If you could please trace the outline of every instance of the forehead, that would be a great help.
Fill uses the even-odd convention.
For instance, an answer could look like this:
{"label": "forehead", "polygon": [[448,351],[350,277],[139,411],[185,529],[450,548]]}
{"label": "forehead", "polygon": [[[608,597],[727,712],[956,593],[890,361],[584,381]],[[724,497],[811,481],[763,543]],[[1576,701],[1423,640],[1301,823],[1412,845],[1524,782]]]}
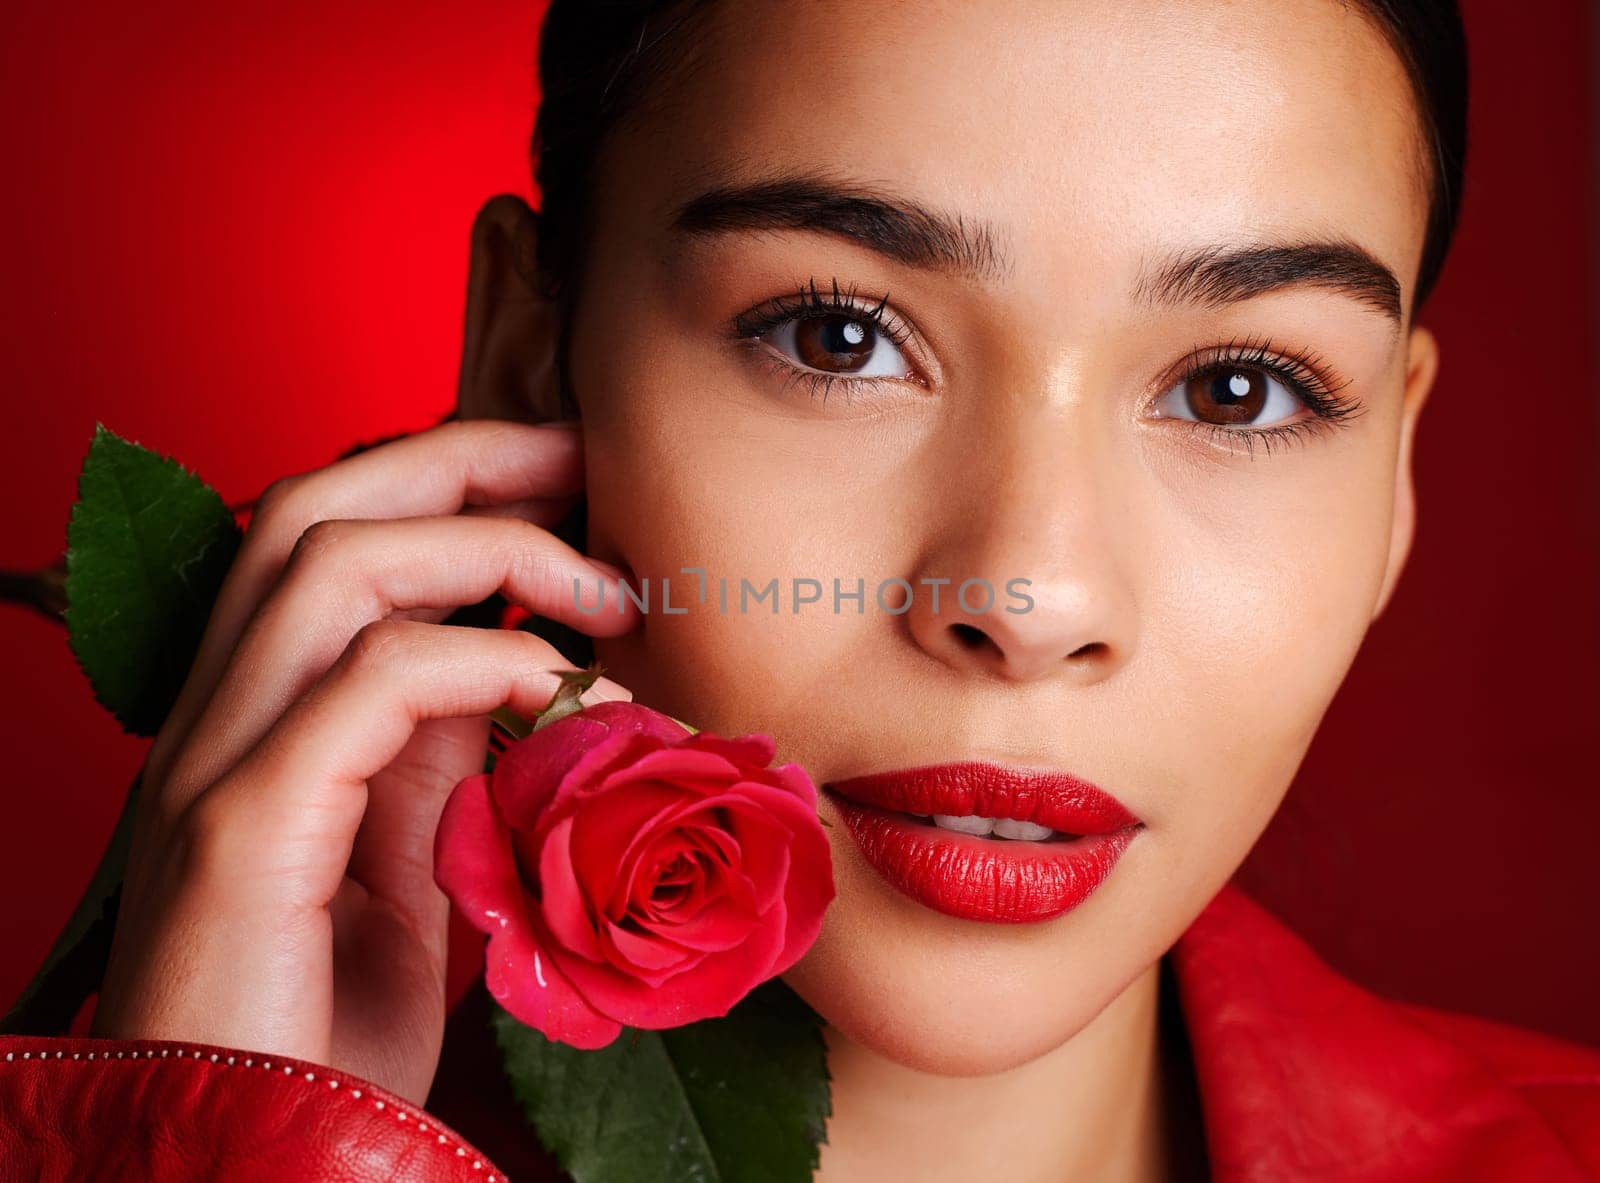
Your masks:
{"label": "forehead", "polygon": [[936,208],[993,225],[1004,255],[1023,275],[1133,277],[1142,258],[1188,247],[1272,236],[1350,237],[1399,275],[1409,304],[1427,214],[1417,118],[1404,66],[1359,4],[1340,0],[745,0],[716,4],[663,103],[652,104],[610,146],[630,197],[642,197],[663,226],[679,203],[712,186],[804,170],[883,185]]}

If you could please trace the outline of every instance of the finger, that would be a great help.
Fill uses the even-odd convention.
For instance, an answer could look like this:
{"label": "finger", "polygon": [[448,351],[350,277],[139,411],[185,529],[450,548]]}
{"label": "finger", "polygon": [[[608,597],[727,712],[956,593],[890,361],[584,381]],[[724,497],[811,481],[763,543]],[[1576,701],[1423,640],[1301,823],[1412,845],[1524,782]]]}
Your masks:
{"label": "finger", "polygon": [[[383,620],[367,626],[352,640],[336,665],[291,707],[234,769],[195,799],[185,817],[196,853],[196,872],[213,890],[253,892],[260,885],[291,911],[327,907],[345,872],[368,799],[367,782],[397,758],[422,720],[481,716],[504,704],[525,715],[542,710],[559,686],[559,672],[567,666],[549,645],[531,634]],[[606,697],[591,690],[586,701]]]}
{"label": "finger", "polygon": [[475,517],[515,517],[546,529],[553,530],[559,525],[577,501],[576,497],[559,498],[537,498],[499,504],[465,506],[460,512],[460,516]]}
{"label": "finger", "polygon": [[316,471],[274,482],[258,500],[241,550],[223,583],[189,675],[151,751],[148,765],[152,780],[161,779],[171,754],[181,748],[197,717],[209,701],[247,621],[279,573],[297,539],[311,523],[328,518],[393,518],[456,513],[465,507],[568,497],[581,493],[583,476],[581,438],[573,427],[484,420],[453,422],[379,446]]}
{"label": "finger", "polygon": [[[470,506],[464,508],[458,516],[469,517],[517,518],[552,531],[559,527],[576,502],[576,498],[559,499],[533,499],[500,505]],[[390,615],[396,618],[415,620],[431,623],[443,622],[461,608],[460,604],[438,608],[398,609]],[[606,571],[614,571],[610,564],[593,560]]]}
{"label": "finger", "polygon": [[[566,518],[577,498],[558,499],[534,499],[500,505],[468,506],[462,510],[460,516],[504,518],[518,518],[554,532]],[[449,618],[461,606],[451,606],[443,608],[421,608],[397,611],[391,614],[397,618],[439,623]],[[595,560],[606,571],[616,571],[611,565]]]}
{"label": "finger", "polygon": [[641,615],[638,605],[621,594],[616,575],[542,529],[515,518],[468,518],[457,516],[382,521],[323,520],[304,532],[278,582],[251,621],[183,753],[160,789],[166,816],[174,816],[200,788],[225,772],[336,659],[362,627],[399,611],[449,608],[478,602],[499,591],[512,603],[591,635],[614,636],[635,627]]}
{"label": "finger", "polygon": [[[552,531],[560,525],[575,502],[575,498],[560,499],[534,499],[498,505],[464,507],[459,516],[469,517],[517,518]],[[438,608],[397,609],[389,615],[396,618],[435,623],[444,622],[464,605],[450,605]],[[614,571],[610,564],[593,560],[607,571]]]}

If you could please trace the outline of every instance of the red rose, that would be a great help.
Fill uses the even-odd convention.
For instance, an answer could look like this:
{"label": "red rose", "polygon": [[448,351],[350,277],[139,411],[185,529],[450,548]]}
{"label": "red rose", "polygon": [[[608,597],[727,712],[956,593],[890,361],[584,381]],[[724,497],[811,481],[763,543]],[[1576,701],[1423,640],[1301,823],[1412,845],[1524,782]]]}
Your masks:
{"label": "red rose", "polygon": [[726,1014],[749,990],[791,967],[814,942],[834,891],[829,843],[816,812],[816,788],[799,764],[770,767],[774,743],[764,734],[728,739],[688,732],[666,716],[630,702],[604,702],[569,715],[513,743],[497,760],[494,772],[467,778],[454,790],[441,816],[435,844],[435,880],[474,925],[488,933],[486,984],[507,1012],[553,1039],[588,1050],[610,1044],[622,1027],[662,1029]]}

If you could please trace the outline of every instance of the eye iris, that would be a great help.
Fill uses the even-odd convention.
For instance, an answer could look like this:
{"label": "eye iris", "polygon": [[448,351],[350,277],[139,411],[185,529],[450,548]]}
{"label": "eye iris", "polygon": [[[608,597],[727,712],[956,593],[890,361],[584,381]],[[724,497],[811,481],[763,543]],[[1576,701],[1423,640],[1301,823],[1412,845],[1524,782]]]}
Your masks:
{"label": "eye iris", "polygon": [[1264,375],[1241,369],[1225,369],[1198,376],[1186,383],[1185,396],[1189,408],[1200,421],[1215,424],[1251,423],[1260,413],[1267,399],[1267,385]]}
{"label": "eye iris", "polygon": [[877,342],[873,326],[842,314],[807,319],[796,326],[795,337],[797,351],[802,361],[811,368],[835,372],[847,372],[862,368],[870,358]]}

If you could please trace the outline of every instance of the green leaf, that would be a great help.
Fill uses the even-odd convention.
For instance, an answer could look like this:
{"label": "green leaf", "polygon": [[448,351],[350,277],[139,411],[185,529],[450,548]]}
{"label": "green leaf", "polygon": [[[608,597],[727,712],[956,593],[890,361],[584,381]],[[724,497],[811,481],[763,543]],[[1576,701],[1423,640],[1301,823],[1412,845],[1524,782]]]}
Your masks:
{"label": "green leaf", "polygon": [[[152,736],[165,720],[192,663],[222,580],[238,549],[241,533],[220,496],[187,470],[97,425],[80,477],[68,531],[65,588],[69,642],[98,699],[132,733]],[[100,987],[109,955],[137,800],[137,789],[129,791],[114,832],[87,888],[38,973],[0,1023],[0,1032],[51,1035],[65,1032],[85,1000]]]}
{"label": "green leaf", "polygon": [[609,1047],[587,1052],[550,1040],[497,1007],[494,1024],[511,1084],[541,1142],[577,1183],[717,1183],[758,1179],[768,1183],[810,1183],[832,1107],[821,1018],[778,978],[753,990],[726,1016],[663,1031],[626,1029]]}
{"label": "green leaf", "polygon": [[99,699],[131,733],[154,735],[168,713],[192,663],[222,580],[236,553],[242,533],[219,495],[180,464],[133,444],[98,424],[78,481],[79,496],[68,527],[66,615],[71,647]]}

